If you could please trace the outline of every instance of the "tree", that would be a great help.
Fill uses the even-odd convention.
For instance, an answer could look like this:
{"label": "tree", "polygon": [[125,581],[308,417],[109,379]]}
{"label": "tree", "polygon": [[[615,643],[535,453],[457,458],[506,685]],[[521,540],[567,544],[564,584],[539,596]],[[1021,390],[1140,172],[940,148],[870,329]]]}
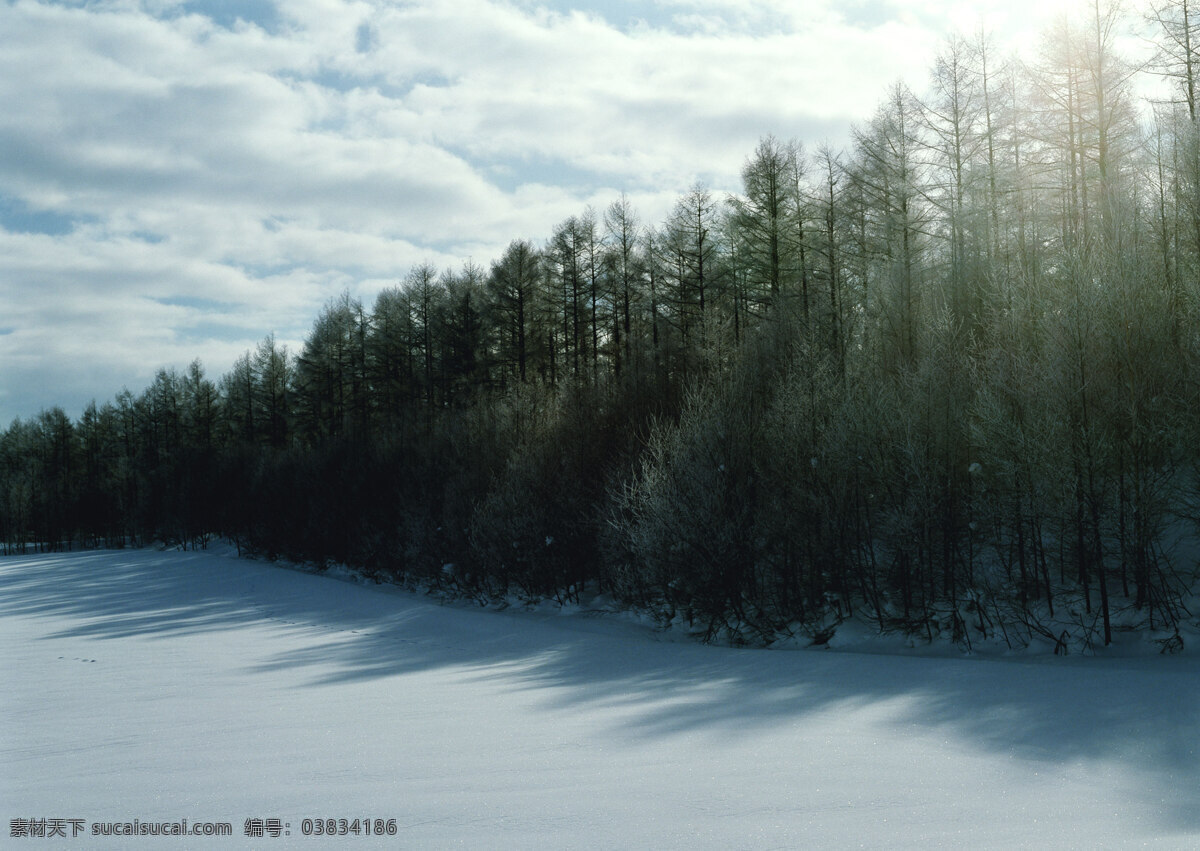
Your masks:
{"label": "tree", "polygon": [[1197,103],[1200,69],[1200,15],[1193,0],[1165,0],[1150,4],[1149,16],[1158,27],[1160,34],[1159,48],[1152,68],[1172,83],[1185,110],[1182,119],[1171,122],[1175,153],[1175,170],[1179,183],[1179,201],[1188,225],[1190,252],[1195,262],[1200,262],[1200,122]]}
{"label": "tree", "polygon": [[928,133],[933,160],[930,171],[932,179],[929,195],[947,226],[944,231],[948,247],[946,254],[946,301],[956,322],[964,328],[971,328],[981,319],[982,303],[979,287],[981,277],[981,254],[987,249],[978,237],[982,230],[968,218],[968,201],[977,193],[976,178],[987,173],[978,160],[988,138],[980,130],[980,116],[984,109],[979,88],[986,76],[977,75],[971,67],[972,52],[967,42],[959,36],[952,36],[935,61],[932,96],[923,101],[921,114]]}
{"label": "tree", "polygon": [[815,214],[818,225],[814,242],[814,253],[824,261],[821,265],[826,287],[827,322],[829,347],[834,354],[839,375],[844,377],[847,340],[847,297],[843,286],[846,243],[850,240],[845,235],[843,185],[845,174],[840,157],[825,145],[817,154],[817,168],[820,181],[814,203]]}
{"label": "tree", "polygon": [[436,310],[442,293],[437,286],[437,272],[431,264],[425,263],[412,268],[404,280],[404,285],[413,325],[413,335],[412,342],[418,367],[417,377],[418,385],[422,390],[427,409],[433,408],[435,398],[435,332]]}
{"label": "tree", "polygon": [[698,184],[678,201],[665,227],[659,245],[664,281],[662,302],[666,309],[665,316],[679,336],[681,361],[675,365],[676,374],[684,374],[696,365],[710,343],[708,325],[715,324],[715,312],[723,284],[718,237],[722,229],[719,224],[717,206],[711,193],[703,186]]}
{"label": "tree", "polygon": [[35,463],[35,432],[33,424],[16,419],[0,436],[0,530],[3,534],[4,554],[17,553],[23,554],[41,537],[35,521],[35,502],[40,484]]}
{"label": "tree", "polygon": [[121,498],[118,468],[120,461],[115,409],[109,402],[99,408],[93,399],[85,409],[77,427],[82,467],[79,500],[80,523],[83,540],[94,545],[101,543],[108,546],[116,546],[120,541],[120,504]]}
{"label": "tree", "polygon": [[[422,364],[418,331],[410,291],[395,285],[380,291],[371,312],[366,356],[369,382],[380,426],[388,431],[399,428],[421,400],[420,379]],[[305,367],[303,354],[298,362],[302,374]]]}
{"label": "tree", "polygon": [[634,364],[633,315],[641,294],[642,260],[638,253],[640,227],[637,216],[628,199],[623,195],[609,205],[604,215],[607,243],[607,262],[610,267],[614,291],[612,300],[614,373],[620,376],[624,364]]}
{"label": "tree", "polygon": [[[370,414],[368,397],[367,352],[367,319],[361,302],[346,293],[328,304],[317,319],[295,364],[295,388],[298,398],[296,407],[306,435],[311,440],[351,433],[361,436],[368,427]],[[271,351],[262,352],[260,346],[259,368],[272,362]]]}
{"label": "tree", "polygon": [[589,290],[587,248],[594,233],[594,221],[573,216],[556,226],[547,250],[547,260],[554,278],[559,303],[558,307],[562,333],[558,338],[562,354],[563,369],[569,368],[572,377],[579,378],[587,361],[587,345],[591,336],[588,328],[589,314],[587,299]]}
{"label": "tree", "polygon": [[852,169],[853,179],[862,195],[863,250],[869,260],[881,266],[878,318],[884,339],[895,353],[898,364],[911,365],[917,357],[917,327],[921,298],[919,278],[928,216],[921,189],[924,171],[918,156],[919,107],[910,90],[901,83],[896,83],[868,126],[855,131],[854,138],[857,157]]}
{"label": "tree", "polygon": [[286,346],[277,345],[273,334],[266,337],[259,345],[254,356],[254,370],[258,379],[255,397],[257,409],[257,421],[261,423],[265,440],[272,447],[281,448],[287,445],[291,428],[291,406],[290,399],[293,383],[293,366],[291,357]]}
{"label": "tree", "polygon": [[1189,121],[1195,123],[1197,119],[1198,78],[1200,74],[1200,15],[1193,0],[1158,0],[1149,5],[1147,14],[1150,20],[1158,25],[1161,37],[1153,65],[1154,71],[1172,82],[1187,111]]}
{"label": "tree", "polygon": [[57,551],[72,541],[76,532],[76,472],[78,452],[74,427],[62,409],[54,407],[40,413],[33,423],[33,451],[35,460],[34,475],[36,480],[32,489],[32,519],[39,543],[44,550]]}
{"label": "tree", "polygon": [[441,352],[438,359],[441,373],[441,396],[445,405],[462,397],[469,398],[472,391],[483,391],[490,382],[490,368],[486,334],[483,323],[483,312],[485,308],[484,277],[481,269],[468,262],[459,275],[445,274],[440,284],[445,294],[438,313],[438,335]]}
{"label": "tree", "polygon": [[236,360],[230,371],[221,378],[220,387],[224,410],[223,418],[229,428],[231,440],[248,444],[256,442],[260,433],[255,402],[257,378],[250,352],[246,352]]}
{"label": "tree", "polygon": [[524,383],[528,381],[530,361],[536,338],[534,305],[541,276],[540,259],[532,244],[523,239],[511,242],[501,259],[494,263],[487,283],[493,323],[496,327],[498,336],[496,343],[499,362],[503,371]]}
{"label": "tree", "polygon": [[754,153],[742,169],[744,197],[733,197],[730,201],[744,246],[741,257],[749,291],[760,309],[778,307],[786,294],[789,303],[799,302],[799,309],[807,325],[810,307],[806,272],[801,261],[803,226],[800,210],[799,182],[801,174],[802,150],[797,142],[782,143],[770,136],[760,140]]}

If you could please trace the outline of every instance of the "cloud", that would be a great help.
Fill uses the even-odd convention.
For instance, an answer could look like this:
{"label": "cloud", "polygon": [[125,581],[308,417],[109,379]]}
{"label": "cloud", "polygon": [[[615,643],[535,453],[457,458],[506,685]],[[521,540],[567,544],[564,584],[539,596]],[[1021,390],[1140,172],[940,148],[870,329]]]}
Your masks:
{"label": "cloud", "polygon": [[19,1],[0,5],[0,298],[5,309],[0,337],[0,424],[57,403],[77,417],[88,398],[110,399],[123,385],[140,392],[160,366],[182,367],[199,355],[216,377],[267,332],[297,349],[322,305],[345,289],[368,300],[420,261],[451,267],[469,258],[486,266],[514,238],[544,239],[558,221],[627,193],[646,222],[657,222],[698,178],[718,192],[737,189],[740,167],[763,134],[841,144],[852,122],[869,116],[890,80],[923,79],[941,35],[935,20],[957,7],[949,2],[796,3],[766,0],[604,0],[579,5],[497,0],[398,3],[381,0],[257,0],[253,3],[114,0],[84,4]]}

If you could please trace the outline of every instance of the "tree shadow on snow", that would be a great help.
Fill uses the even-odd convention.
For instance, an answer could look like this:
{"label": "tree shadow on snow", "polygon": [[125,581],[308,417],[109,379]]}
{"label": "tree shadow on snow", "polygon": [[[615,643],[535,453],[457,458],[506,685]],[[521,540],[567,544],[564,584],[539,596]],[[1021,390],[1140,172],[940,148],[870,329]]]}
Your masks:
{"label": "tree shadow on snow", "polygon": [[102,641],[132,637],[166,637],[258,625],[296,633],[295,647],[283,653],[250,659],[250,670],[295,670],[304,689],[444,668],[461,668],[465,678],[495,678],[516,688],[535,690],[548,706],[557,708],[620,707],[624,733],[652,739],[702,731],[731,738],[775,725],[802,723],[810,714],[886,703],[892,722],[920,734],[946,732],[992,752],[1060,763],[1111,759],[1133,767],[1144,780],[1130,816],[1161,820],[1166,830],[1200,831],[1200,676],[1195,660],[1180,657],[1132,659],[1075,658],[965,659],[807,651],[739,650],[674,641],[617,617],[483,611],[465,604],[446,605],[387,586],[364,586],[259,563],[203,553],[156,552],[143,550],[0,558],[0,616],[47,617],[45,637]]}

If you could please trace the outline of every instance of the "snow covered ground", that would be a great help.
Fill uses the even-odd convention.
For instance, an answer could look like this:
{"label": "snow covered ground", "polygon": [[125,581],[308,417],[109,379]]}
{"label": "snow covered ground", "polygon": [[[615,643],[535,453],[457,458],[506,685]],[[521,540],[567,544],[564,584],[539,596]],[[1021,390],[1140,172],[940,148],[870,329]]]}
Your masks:
{"label": "snow covered ground", "polygon": [[[671,640],[621,617],[451,607],[386,586],[363,585],[212,553],[126,551],[0,558],[0,787],[5,847],[222,847],[595,848],[1200,847],[1200,665],[1186,656],[1113,659],[1041,656],[1004,659],[725,649]],[[93,824],[178,821],[231,823],[230,838],[93,837]],[[396,819],[396,836],[302,836],[306,819]],[[14,825],[54,818],[82,820],[78,839],[14,839]],[[245,837],[246,819],[279,819],[280,837]]]}

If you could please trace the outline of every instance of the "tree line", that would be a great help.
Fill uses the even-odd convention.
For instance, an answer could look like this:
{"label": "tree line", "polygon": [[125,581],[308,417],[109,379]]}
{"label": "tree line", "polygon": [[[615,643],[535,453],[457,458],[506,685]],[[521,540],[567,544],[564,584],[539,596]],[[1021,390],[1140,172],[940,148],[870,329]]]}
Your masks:
{"label": "tree line", "polygon": [[[380,577],[477,596],[576,599],[584,589],[604,591],[669,623],[687,621],[713,640],[764,641],[799,632],[821,642],[849,615],[919,635],[1103,645],[1128,627],[1170,631],[1186,618],[1196,573],[1174,546],[1194,532],[1200,377],[1200,125],[1196,116],[1197,24],[1188,0],[1170,0],[1152,11],[1161,47],[1152,66],[1134,69],[1115,48],[1126,22],[1100,1],[1045,33],[1036,61],[997,57],[987,36],[948,39],[921,94],[895,83],[845,151],[764,137],[745,162],[741,192],[724,198],[697,184],[662,223],[645,224],[626,197],[565,219],[540,243],[518,238],[490,266],[416,267],[368,305],[346,293],[326,304],[298,353],[267,337],[215,382],[196,361],[184,373],[162,369],[147,389],[87,408],[76,423],[56,408],[0,432],[0,539],[5,551],[166,541],[193,546],[218,533],[264,555],[353,564]],[[1147,108],[1133,92],[1141,74],[1162,76],[1171,96]]]}

